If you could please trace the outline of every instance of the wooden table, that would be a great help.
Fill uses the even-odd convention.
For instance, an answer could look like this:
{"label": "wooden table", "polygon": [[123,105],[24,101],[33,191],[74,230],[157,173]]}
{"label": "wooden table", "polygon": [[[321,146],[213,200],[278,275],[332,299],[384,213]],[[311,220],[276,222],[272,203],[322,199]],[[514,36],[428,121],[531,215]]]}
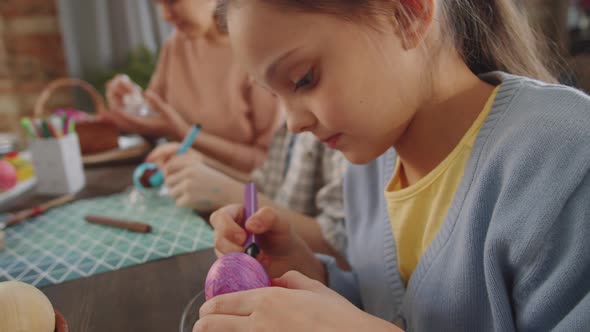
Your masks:
{"label": "wooden table", "polygon": [[[72,332],[107,331],[111,332],[122,331],[128,332],[135,331],[178,331],[182,312],[185,306],[196,293],[202,289],[207,271],[215,259],[212,249],[201,251],[137,265],[119,270],[70,281],[60,284],[46,287],[41,289],[48,297],[56,309],[64,315]],[[84,198],[105,195],[121,191],[129,187],[135,164],[109,167],[95,168],[86,170],[87,186],[77,197]],[[27,207],[46,201],[48,197],[41,197],[30,194],[2,210],[10,211]]]}

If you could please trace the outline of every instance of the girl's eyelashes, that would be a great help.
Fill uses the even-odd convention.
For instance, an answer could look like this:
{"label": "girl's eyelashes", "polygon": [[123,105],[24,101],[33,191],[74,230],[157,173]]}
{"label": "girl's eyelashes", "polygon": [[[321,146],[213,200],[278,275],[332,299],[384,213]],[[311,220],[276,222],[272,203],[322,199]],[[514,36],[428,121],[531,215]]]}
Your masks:
{"label": "girl's eyelashes", "polygon": [[310,87],[313,82],[314,78],[314,74],[313,69],[310,69],[296,84],[295,82],[294,92],[295,92],[301,88]]}

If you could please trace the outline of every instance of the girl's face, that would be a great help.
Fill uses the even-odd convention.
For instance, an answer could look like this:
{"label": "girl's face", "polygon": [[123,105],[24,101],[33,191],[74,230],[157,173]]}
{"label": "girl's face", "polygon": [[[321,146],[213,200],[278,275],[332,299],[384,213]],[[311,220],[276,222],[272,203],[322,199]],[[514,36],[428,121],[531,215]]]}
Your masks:
{"label": "girl's face", "polygon": [[195,37],[206,34],[212,27],[215,22],[213,17],[216,5],[216,0],[157,0],[161,10],[164,19],[176,27],[181,32],[190,37]]}
{"label": "girl's face", "polygon": [[338,18],[330,15],[307,13],[276,8],[257,0],[248,0],[230,8],[228,19],[229,34],[236,57],[259,83],[276,94],[286,109],[289,129],[295,133],[309,131],[328,146],[340,150],[352,163],[367,163],[380,155],[397,141],[407,127],[420,104],[425,87],[421,85],[421,52],[404,49],[392,19],[375,19],[371,26]]}

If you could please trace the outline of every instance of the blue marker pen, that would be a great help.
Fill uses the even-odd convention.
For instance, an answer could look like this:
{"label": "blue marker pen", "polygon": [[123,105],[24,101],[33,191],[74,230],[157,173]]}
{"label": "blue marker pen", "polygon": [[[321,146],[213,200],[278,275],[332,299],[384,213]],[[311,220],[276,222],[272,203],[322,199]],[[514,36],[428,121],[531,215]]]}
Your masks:
{"label": "blue marker pen", "polygon": [[177,152],[177,155],[181,155],[185,153],[191,147],[195,140],[201,129],[201,125],[197,124],[193,126],[191,130],[184,139],[181,145],[181,146]]}

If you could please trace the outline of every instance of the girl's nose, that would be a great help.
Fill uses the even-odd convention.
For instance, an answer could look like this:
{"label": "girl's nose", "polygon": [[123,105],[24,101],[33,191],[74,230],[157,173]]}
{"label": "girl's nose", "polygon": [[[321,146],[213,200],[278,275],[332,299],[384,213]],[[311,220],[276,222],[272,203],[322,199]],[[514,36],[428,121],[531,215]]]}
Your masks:
{"label": "girl's nose", "polygon": [[292,132],[296,134],[308,131],[312,132],[317,123],[317,120],[313,113],[305,108],[301,107],[287,107],[286,111],[287,117],[287,123],[288,129]]}

